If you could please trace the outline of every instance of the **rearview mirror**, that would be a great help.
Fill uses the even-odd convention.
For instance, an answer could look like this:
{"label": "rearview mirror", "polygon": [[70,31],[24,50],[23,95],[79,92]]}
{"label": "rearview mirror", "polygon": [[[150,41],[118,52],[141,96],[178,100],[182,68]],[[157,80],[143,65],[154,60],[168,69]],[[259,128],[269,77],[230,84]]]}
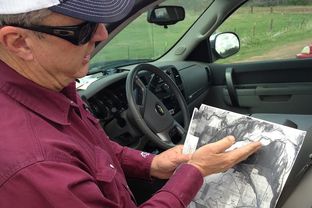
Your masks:
{"label": "rearview mirror", "polygon": [[154,24],[167,27],[168,25],[172,25],[175,24],[180,21],[184,20],[185,16],[185,11],[183,7],[177,6],[159,6],[149,11],[147,17],[147,21],[150,23],[154,23]]}
{"label": "rearview mirror", "polygon": [[219,58],[226,58],[233,55],[239,51],[240,47],[240,42],[238,37],[235,33],[231,32],[224,32],[222,33],[221,33],[214,35],[212,39],[213,47],[215,52]]}

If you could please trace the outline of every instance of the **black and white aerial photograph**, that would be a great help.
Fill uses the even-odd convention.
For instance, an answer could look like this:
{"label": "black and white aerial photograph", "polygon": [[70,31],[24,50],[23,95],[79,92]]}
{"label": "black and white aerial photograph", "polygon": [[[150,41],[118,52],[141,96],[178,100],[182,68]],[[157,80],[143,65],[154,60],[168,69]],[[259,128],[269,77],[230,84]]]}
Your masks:
{"label": "black and white aerial photograph", "polygon": [[238,207],[263,208],[275,207],[284,185],[303,142],[306,132],[296,129],[258,119],[213,107],[202,105],[198,111],[193,115],[192,124],[192,130],[191,134],[198,138],[197,148],[205,144],[217,141],[228,135],[233,135],[236,139],[236,143],[231,147],[227,151],[243,145],[253,141],[260,141],[263,146],[259,151],[238,165],[225,172],[208,176],[204,180],[204,184],[192,203],[189,206],[189,208],[230,208]]}

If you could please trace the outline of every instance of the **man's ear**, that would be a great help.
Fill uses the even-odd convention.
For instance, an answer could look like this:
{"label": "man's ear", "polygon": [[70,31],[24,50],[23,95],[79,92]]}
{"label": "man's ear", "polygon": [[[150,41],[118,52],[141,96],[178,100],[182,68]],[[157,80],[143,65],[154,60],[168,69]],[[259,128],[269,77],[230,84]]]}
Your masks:
{"label": "man's ear", "polygon": [[31,49],[28,45],[27,38],[29,37],[25,30],[16,27],[10,26],[5,26],[1,28],[0,29],[0,43],[4,49],[8,51],[12,54],[26,61],[33,60],[33,54]]}

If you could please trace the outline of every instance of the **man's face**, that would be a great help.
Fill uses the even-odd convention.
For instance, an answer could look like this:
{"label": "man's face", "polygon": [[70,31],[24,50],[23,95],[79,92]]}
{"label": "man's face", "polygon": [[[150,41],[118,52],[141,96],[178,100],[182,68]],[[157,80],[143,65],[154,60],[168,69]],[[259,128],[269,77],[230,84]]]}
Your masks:
{"label": "man's face", "polygon": [[[31,35],[30,41],[34,57],[34,63],[40,72],[49,74],[51,76],[64,87],[77,78],[85,76],[88,71],[90,58],[96,42],[105,40],[108,36],[107,30],[103,24],[100,24],[95,33],[89,42],[83,45],[78,46],[56,36],[44,34],[44,39],[35,34]],[[58,14],[54,13],[44,20],[40,25],[57,26],[68,26],[81,24],[83,21]]]}

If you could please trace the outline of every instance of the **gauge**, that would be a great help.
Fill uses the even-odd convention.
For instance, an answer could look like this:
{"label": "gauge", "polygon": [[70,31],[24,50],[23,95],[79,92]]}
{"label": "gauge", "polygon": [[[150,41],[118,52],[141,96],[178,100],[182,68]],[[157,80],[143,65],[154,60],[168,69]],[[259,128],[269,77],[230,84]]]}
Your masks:
{"label": "gauge", "polygon": [[108,120],[112,117],[109,106],[107,106],[107,104],[102,101],[104,100],[96,99],[95,99],[93,103],[92,101],[91,108],[94,113],[96,117],[102,120]]}

